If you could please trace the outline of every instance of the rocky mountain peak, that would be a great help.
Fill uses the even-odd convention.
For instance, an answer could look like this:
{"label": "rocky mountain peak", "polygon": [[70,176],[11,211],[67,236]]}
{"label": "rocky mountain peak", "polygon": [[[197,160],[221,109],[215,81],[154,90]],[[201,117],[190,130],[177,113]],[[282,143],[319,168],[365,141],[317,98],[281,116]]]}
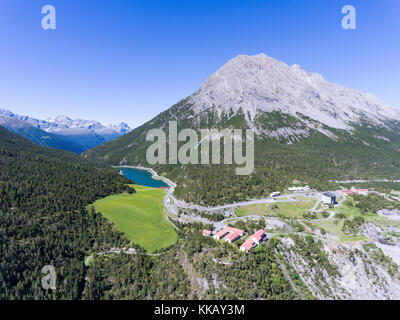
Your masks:
{"label": "rocky mountain peak", "polygon": [[326,81],[320,74],[308,72],[297,65],[290,66],[280,61],[263,54],[259,54],[254,56],[240,55],[229,61],[205,81],[197,92],[193,94],[189,101],[195,113],[199,114],[207,109],[212,109],[218,114],[232,110],[236,112],[241,109],[250,125],[254,120],[259,111],[270,112],[276,111],[292,115],[297,117],[300,113],[325,125],[335,128],[351,130],[351,123],[366,120],[382,125],[385,120],[393,119],[400,120],[400,111],[389,107],[370,94],[365,93]]}

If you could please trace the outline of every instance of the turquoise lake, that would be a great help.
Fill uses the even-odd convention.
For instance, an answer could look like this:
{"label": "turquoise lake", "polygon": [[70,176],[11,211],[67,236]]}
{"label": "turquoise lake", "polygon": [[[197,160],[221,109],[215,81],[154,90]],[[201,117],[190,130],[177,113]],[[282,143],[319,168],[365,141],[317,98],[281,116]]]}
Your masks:
{"label": "turquoise lake", "polygon": [[160,187],[168,187],[168,185],[164,182],[160,180],[154,179],[153,179],[151,174],[146,170],[137,169],[129,168],[119,168],[119,169],[123,174],[125,177],[135,182],[140,185],[151,187],[159,188]]}

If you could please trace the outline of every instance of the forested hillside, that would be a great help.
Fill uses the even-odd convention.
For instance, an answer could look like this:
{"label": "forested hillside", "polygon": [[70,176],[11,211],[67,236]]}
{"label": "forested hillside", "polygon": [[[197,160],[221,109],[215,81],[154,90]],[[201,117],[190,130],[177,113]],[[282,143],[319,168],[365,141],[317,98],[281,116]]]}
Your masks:
{"label": "forested hillside", "polygon": [[[133,188],[126,186],[129,182],[115,170],[68,152],[41,147],[0,127],[0,299],[221,299],[302,299],[351,297],[339,287],[342,274],[338,267],[349,262],[345,245],[339,248],[343,255],[330,255],[325,252],[327,240],[324,235],[331,230],[318,232],[314,238],[304,227],[315,228],[310,220],[301,225],[292,219],[282,218],[291,228],[278,228],[275,232],[267,226],[268,219],[238,221],[233,226],[243,228],[250,234],[261,228],[274,233],[268,241],[247,255],[238,250],[242,240],[231,244],[203,236],[201,232],[204,228],[212,229],[211,225],[174,223],[178,236],[177,243],[153,256],[131,242],[98,212],[86,208],[94,201],[114,193],[134,192]],[[354,234],[361,232],[361,225],[376,214],[369,213],[393,204],[372,194],[365,198],[358,197],[354,208],[360,211],[360,215],[347,220],[344,214],[336,213],[337,219],[344,219],[342,232]],[[387,288],[382,280],[398,274],[394,262],[380,253],[379,257],[371,256],[378,262],[366,261],[366,265],[378,268],[381,276],[376,297],[382,297]],[[54,265],[57,275],[56,290],[44,290],[41,285],[42,276],[41,271],[45,265]],[[111,248],[129,247],[134,247],[134,254],[109,252]],[[298,265],[303,261],[312,267],[309,272]],[[391,235],[396,235],[397,229],[391,228]],[[372,286],[373,282],[366,278],[365,282]],[[397,296],[392,291],[387,296]],[[340,258],[341,263],[333,263]]]}
{"label": "forested hillside", "polygon": [[281,191],[291,186],[294,179],[322,191],[334,187],[328,184],[329,180],[380,179],[400,178],[400,164],[398,154],[400,147],[400,113],[395,109],[389,107],[371,95],[324,80],[321,75],[305,71],[297,65],[289,66],[264,54],[252,56],[240,55],[229,61],[207,79],[197,91],[126,135],[87,151],[84,156],[114,164],[150,166],[146,159],[146,151],[151,143],[146,141],[146,135],[151,129],[160,128],[167,134],[169,121],[177,121],[178,131],[188,128],[194,129],[199,133],[200,129],[252,129],[255,134],[255,170],[250,176],[237,176],[233,167],[224,166],[192,165],[179,166],[167,165],[153,167],[159,174],[164,173],[179,185],[175,195],[189,201],[212,205],[233,202],[267,195],[273,191]]}
{"label": "forested hillside", "polygon": [[[0,299],[183,299],[203,297],[215,297],[211,291],[205,295],[197,290],[191,283],[180,262],[185,251],[191,261],[192,256],[202,248],[204,239],[199,235],[199,228],[179,232],[181,241],[170,250],[158,256],[150,256],[120,233],[99,213],[86,209],[87,205],[98,199],[114,193],[135,192],[132,188],[127,186],[128,181],[114,170],[81,158],[71,153],[39,146],[0,127],[0,278]],[[264,261],[267,280],[260,281],[261,289],[259,296],[268,299],[293,297],[293,294],[273,261]],[[54,265],[57,275],[56,290],[44,290],[41,286],[41,269],[46,265]],[[97,256],[87,270],[84,261],[92,253],[106,252],[112,247],[133,246],[137,250],[135,255],[115,254]],[[254,292],[241,294],[229,287],[218,294],[218,298],[254,298]],[[221,273],[220,277],[229,282],[233,273]],[[252,279],[243,274],[243,279],[250,288]],[[266,281],[274,284],[272,290],[262,283]],[[183,239],[191,241],[180,249]],[[249,264],[239,268],[249,268]],[[208,243],[215,248],[215,243]],[[88,278],[86,284],[85,274]]]}
{"label": "forested hillside", "polygon": [[[205,226],[199,223],[186,225],[177,223],[180,237],[180,241],[168,250],[155,257],[118,254],[98,256],[91,264],[88,271],[87,294],[84,295],[84,299],[214,299],[222,300],[231,299],[264,299],[268,300],[283,299],[300,299],[301,297],[295,290],[285,274],[286,270],[280,265],[279,259],[275,251],[277,246],[274,240],[249,255],[239,251],[236,245],[218,242],[213,239],[202,236],[201,231]],[[230,261],[226,264],[220,263],[225,259]],[[255,227],[260,227],[255,223],[248,223]],[[313,299],[311,295],[306,299]]]}
{"label": "forested hillside", "polygon": [[87,149],[81,145],[74,142],[68,140],[57,134],[51,133],[35,127],[21,120],[15,119],[11,119],[1,116],[1,110],[0,113],[0,125],[4,127],[10,131],[15,133],[36,143],[43,146],[65,150],[73,152],[80,154]]}
{"label": "forested hillside", "polygon": [[[307,136],[297,136],[293,142],[293,137],[275,139],[267,136],[256,136],[254,151],[255,169],[250,176],[236,176],[234,165],[154,165],[153,168],[160,174],[165,174],[178,184],[176,195],[180,198],[197,203],[213,205],[244,200],[250,197],[264,197],[277,190],[282,191],[291,185],[294,179],[319,190],[328,190],[336,188],[329,180],[400,178],[400,164],[398,153],[400,146],[400,124],[395,121],[387,123],[387,128],[365,123],[355,124],[352,133],[345,130],[323,127],[330,131],[333,137],[329,137],[317,130],[308,129]],[[204,112],[196,125],[190,119],[191,115],[186,99],[124,136],[87,151],[84,155],[89,158],[102,161],[114,165],[135,165],[150,166],[146,160],[146,150],[152,143],[146,141],[146,134],[153,128],[162,128],[168,136],[168,121],[178,120],[178,130],[191,127],[198,131],[202,128],[213,128],[222,129],[226,128],[245,129],[249,128],[245,120],[245,115],[241,112],[233,116],[226,114],[219,121],[215,121],[216,114]],[[274,112],[261,114],[254,123],[271,131],[298,126],[298,120],[291,116]]]}
{"label": "forested hillside", "polygon": [[[134,192],[133,188],[127,186],[128,181],[115,170],[83,159],[77,155],[68,152],[42,147],[0,127],[0,279],[0,299],[75,299],[80,298],[84,281],[84,258],[89,251],[114,246],[120,246],[129,242],[123,235],[115,231],[101,214],[89,214],[86,209],[87,205],[98,199],[114,193]],[[46,265],[53,265],[57,273],[57,291],[44,291],[41,286],[41,269]]]}

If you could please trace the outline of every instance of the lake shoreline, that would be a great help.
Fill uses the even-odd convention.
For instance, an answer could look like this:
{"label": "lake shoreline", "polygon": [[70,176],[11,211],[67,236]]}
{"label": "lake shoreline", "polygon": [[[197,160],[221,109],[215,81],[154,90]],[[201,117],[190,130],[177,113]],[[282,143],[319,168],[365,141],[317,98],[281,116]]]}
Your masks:
{"label": "lake shoreline", "polygon": [[132,169],[143,170],[149,172],[152,176],[153,179],[162,181],[163,182],[167,184],[169,188],[176,188],[177,185],[174,182],[167,178],[160,176],[154,169],[146,167],[138,166],[131,166],[122,165],[118,166],[111,166],[114,168],[118,168],[116,169],[123,168]]}

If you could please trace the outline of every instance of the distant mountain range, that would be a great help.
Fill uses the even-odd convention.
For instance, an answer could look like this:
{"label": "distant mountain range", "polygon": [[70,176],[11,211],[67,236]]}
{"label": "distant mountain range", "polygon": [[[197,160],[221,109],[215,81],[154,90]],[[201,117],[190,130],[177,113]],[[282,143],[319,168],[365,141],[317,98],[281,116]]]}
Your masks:
{"label": "distant mountain range", "polygon": [[300,180],[322,190],[330,187],[328,181],[340,178],[347,179],[400,177],[400,111],[386,105],[370,94],[365,93],[326,81],[321,75],[305,71],[298,65],[289,66],[264,54],[252,56],[241,55],[229,61],[206,80],[196,92],[123,137],[86,151],[85,156],[103,160],[110,164],[148,165],[145,158],[147,147],[151,144],[144,139],[151,128],[163,128],[168,135],[168,121],[174,120],[178,122],[178,129],[224,128],[253,129],[255,133],[255,172],[249,176],[237,177],[230,166],[214,166],[192,165],[180,166],[160,165],[155,168],[178,182],[177,195],[194,202],[213,204],[229,202],[267,195],[272,191],[283,190],[294,180]]}
{"label": "distant mountain range", "polygon": [[117,125],[102,125],[99,121],[79,120],[73,120],[66,116],[59,116],[53,119],[42,120],[29,117],[30,116],[20,116],[8,110],[0,109],[0,125],[15,133],[27,138],[34,142],[44,146],[67,150],[72,152],[81,153],[96,146],[119,137],[131,131],[130,127],[124,123]]}

